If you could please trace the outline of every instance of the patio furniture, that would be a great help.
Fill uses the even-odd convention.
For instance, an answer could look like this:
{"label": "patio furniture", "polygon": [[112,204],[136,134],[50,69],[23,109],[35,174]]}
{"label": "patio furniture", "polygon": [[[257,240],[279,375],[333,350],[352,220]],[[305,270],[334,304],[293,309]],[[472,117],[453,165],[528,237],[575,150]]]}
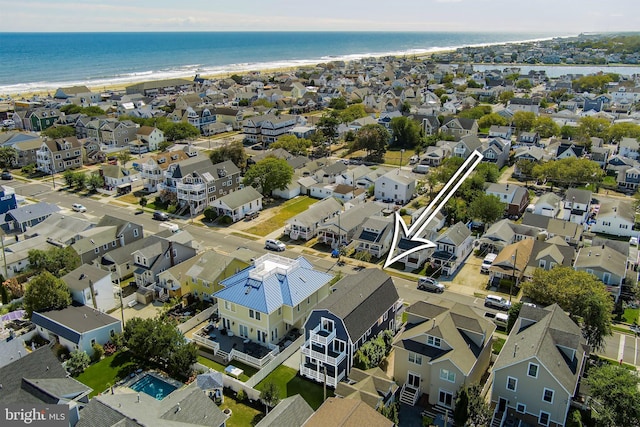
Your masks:
{"label": "patio furniture", "polygon": [[234,336],[234,333],[230,330],[227,331],[227,336],[232,337]]}
{"label": "patio furniture", "polygon": [[247,338],[243,340],[244,345],[245,344],[248,344],[250,341],[251,340]]}
{"label": "patio furniture", "polygon": [[232,365],[228,365],[225,369],[225,373],[229,374],[231,376],[235,377],[236,379],[240,377],[239,376],[243,374],[244,371],[243,370]]}

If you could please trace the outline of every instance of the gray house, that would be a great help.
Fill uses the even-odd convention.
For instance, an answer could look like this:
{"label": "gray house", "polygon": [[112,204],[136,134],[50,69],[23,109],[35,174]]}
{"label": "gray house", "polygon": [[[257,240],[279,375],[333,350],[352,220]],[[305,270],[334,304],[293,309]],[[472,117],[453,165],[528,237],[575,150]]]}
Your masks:
{"label": "gray house", "polygon": [[566,425],[567,415],[572,402],[578,397],[578,387],[589,352],[589,348],[580,329],[558,305],[555,304],[545,308],[523,305],[518,318],[493,368],[494,378],[491,394],[491,403],[495,408],[493,417],[503,425],[508,421],[517,426],[520,421],[533,426],[547,426],[558,427]]}
{"label": "gray house", "polygon": [[59,211],[60,209],[57,205],[44,202],[37,203],[16,208],[9,211],[5,214],[5,220],[2,228],[7,231],[16,231],[25,232],[29,226],[31,227],[43,221],[53,213]]}

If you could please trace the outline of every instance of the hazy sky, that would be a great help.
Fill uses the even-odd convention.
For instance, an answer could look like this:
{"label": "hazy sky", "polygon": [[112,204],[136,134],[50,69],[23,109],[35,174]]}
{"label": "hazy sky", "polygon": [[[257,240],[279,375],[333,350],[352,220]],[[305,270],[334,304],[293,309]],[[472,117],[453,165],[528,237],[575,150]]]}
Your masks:
{"label": "hazy sky", "polygon": [[0,32],[68,31],[198,31],[303,30],[336,31],[353,30],[364,31],[464,31],[509,32],[539,32],[555,34],[592,32],[640,31],[640,0],[384,0],[322,0],[318,1],[290,0],[184,0],[112,0],[108,1],[84,0],[0,0]]}

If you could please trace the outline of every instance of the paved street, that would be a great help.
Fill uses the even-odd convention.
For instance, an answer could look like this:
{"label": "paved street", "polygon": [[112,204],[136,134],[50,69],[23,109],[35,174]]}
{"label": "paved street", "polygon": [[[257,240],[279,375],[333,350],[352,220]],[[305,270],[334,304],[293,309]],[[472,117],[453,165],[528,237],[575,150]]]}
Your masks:
{"label": "paved street", "polygon": [[[56,190],[52,189],[52,181],[28,182],[17,179],[7,184],[13,187],[17,195],[22,196],[32,201],[38,200],[57,204],[62,208],[70,209],[72,203],[82,203],[87,209],[86,215],[98,218],[107,213],[116,217],[133,221],[142,224],[146,232],[155,233],[161,230],[160,222],[153,220],[149,211],[136,216],[139,207],[121,202],[114,198],[97,195],[90,197],[83,197],[61,190],[62,179],[56,178]],[[442,282],[448,287],[444,293],[438,294],[417,290],[415,279],[409,281],[410,273],[402,273],[402,277],[395,276],[394,280],[400,297],[408,304],[421,300],[439,301],[446,300],[469,305],[482,314],[488,312],[495,313],[495,310],[484,307],[484,297],[478,296],[488,292],[483,288],[487,277],[477,274],[481,260],[471,255],[467,263],[451,282]],[[229,253],[241,247],[245,247],[260,253],[265,253],[263,239],[254,240],[246,238],[232,229],[216,227],[208,227],[196,220],[194,224],[188,219],[171,219],[192,235],[202,248],[209,247],[224,253]],[[335,260],[329,254],[313,250],[304,246],[290,245],[283,254],[290,257],[305,256],[317,269],[345,274],[357,274],[357,266],[364,263],[348,259],[344,266],[338,267]],[[636,365],[640,363],[638,352],[638,336],[616,333],[612,337],[608,337],[602,355],[614,360],[622,360],[626,363]],[[126,312],[125,317],[135,314],[133,309]]]}

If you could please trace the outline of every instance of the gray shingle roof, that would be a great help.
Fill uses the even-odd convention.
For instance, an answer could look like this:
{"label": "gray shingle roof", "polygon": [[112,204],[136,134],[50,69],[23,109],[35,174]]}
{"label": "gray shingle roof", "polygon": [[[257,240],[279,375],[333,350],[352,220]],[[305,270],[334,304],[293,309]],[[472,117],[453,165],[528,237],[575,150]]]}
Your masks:
{"label": "gray shingle roof", "polygon": [[241,189],[232,192],[219,198],[217,202],[223,203],[231,209],[236,209],[250,202],[255,201],[263,197],[256,189],[250,186],[248,186]]}
{"label": "gray shingle roof", "polygon": [[7,212],[6,217],[6,221],[14,220],[21,224],[38,218],[45,217],[60,210],[60,209],[57,205],[44,202],[41,202],[16,208]]}
{"label": "gray shingle roof", "polygon": [[61,278],[71,290],[82,290],[86,289],[90,286],[89,281],[95,284],[98,281],[102,279],[106,276],[110,276],[109,272],[88,264],[84,264],[67,274]]}
{"label": "gray shingle roof", "polygon": [[109,325],[118,324],[120,320],[87,306],[72,305],[60,310],[52,310],[45,312],[33,312],[32,319],[33,323],[44,328],[75,343],[79,342],[80,334],[87,332]]}
{"label": "gray shingle roof", "polygon": [[365,269],[354,275],[347,276],[336,283],[331,294],[316,306],[317,310],[325,309],[342,319],[352,340],[357,341],[399,298],[391,277],[380,269]]}
{"label": "gray shingle roof", "polygon": [[271,426],[278,427],[298,427],[304,424],[304,423],[314,412],[307,402],[298,394],[284,399],[263,418],[255,427],[267,427]]}

